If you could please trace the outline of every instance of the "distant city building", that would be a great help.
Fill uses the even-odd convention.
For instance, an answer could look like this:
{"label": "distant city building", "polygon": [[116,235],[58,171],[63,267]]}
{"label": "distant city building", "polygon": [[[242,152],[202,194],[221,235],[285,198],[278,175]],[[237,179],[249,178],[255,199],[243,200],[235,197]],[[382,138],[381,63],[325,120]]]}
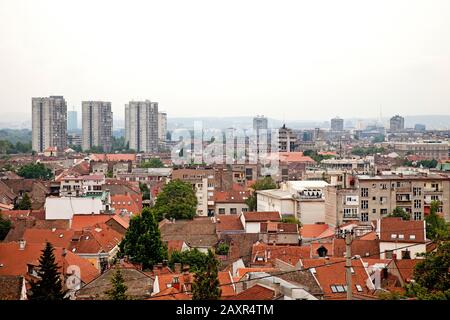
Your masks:
{"label": "distant city building", "polygon": [[423,124],[415,124],[414,129],[416,131],[424,131],[426,130],[426,126]]}
{"label": "distant city building", "polygon": [[82,139],[81,135],[77,134],[69,134],[68,137],[67,142],[68,140],[68,146],[82,146]]}
{"label": "distant city building", "polygon": [[158,137],[161,142],[165,142],[167,139],[166,140],[167,128],[167,113],[163,112],[159,112],[158,115]]}
{"label": "distant city building", "polygon": [[64,151],[67,146],[67,105],[63,96],[52,96],[48,97],[38,97],[32,98],[32,147],[35,152],[43,152],[49,148],[57,148],[58,151]]}
{"label": "distant city building", "polygon": [[402,156],[411,155],[415,155],[427,159],[445,160],[449,158],[449,145],[447,141],[440,141],[427,140],[419,142],[393,142],[393,151],[397,153]]}
{"label": "distant city building", "polygon": [[153,153],[158,151],[158,103],[146,100],[144,101],[130,101],[129,104],[125,105],[125,138],[127,143],[129,143],[129,148],[135,150],[136,152]]}
{"label": "distant city building", "polygon": [[331,131],[343,131],[344,129],[344,120],[338,117],[331,119]]}
{"label": "distant city building", "polygon": [[73,132],[77,130],[78,130],[78,116],[77,111],[68,111],[67,114],[68,123],[67,128],[68,132]]}
{"label": "distant city building", "polygon": [[295,134],[292,130],[293,129],[287,128],[284,123],[284,125],[279,129],[278,133],[279,135],[278,139],[279,143],[279,152],[293,152],[295,148],[295,144],[297,140],[297,138]]}
{"label": "distant city building", "polygon": [[392,132],[404,130],[404,118],[398,115],[396,115],[390,119],[390,131],[392,131]]}
{"label": "distant city building", "polygon": [[262,115],[258,115],[258,116],[253,118],[253,129],[256,131],[263,129],[267,130],[268,128],[268,119]]}
{"label": "distant city building", "polygon": [[82,101],[82,150],[89,150],[95,147],[103,147],[104,152],[110,152],[112,148],[112,138],[113,116],[111,109],[111,102],[95,101]]}

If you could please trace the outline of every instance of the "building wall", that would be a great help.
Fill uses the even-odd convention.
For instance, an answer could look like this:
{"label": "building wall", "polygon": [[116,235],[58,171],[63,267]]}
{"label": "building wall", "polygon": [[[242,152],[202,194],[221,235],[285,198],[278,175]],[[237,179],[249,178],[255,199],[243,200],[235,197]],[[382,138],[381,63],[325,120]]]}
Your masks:
{"label": "building wall", "polygon": [[[411,259],[423,258],[419,256],[417,256],[418,253],[422,253],[426,252],[426,245],[424,244],[419,243],[415,245],[412,243],[405,243],[385,242],[380,242],[380,259],[386,259],[386,256],[385,251],[392,250],[394,254],[396,254],[397,259],[400,260],[402,259],[402,251],[409,250]],[[413,245],[409,247],[408,248],[398,249],[403,247],[410,246],[408,245]]]}
{"label": "building wall", "polygon": [[274,197],[270,197],[266,195],[257,194],[257,211],[277,211],[284,215],[296,215],[296,205],[294,200],[290,199],[281,199]]}
{"label": "building wall", "polygon": [[34,151],[41,152],[50,147],[57,147],[60,152],[65,150],[67,147],[67,107],[66,102],[62,96],[49,96],[51,97],[39,98],[32,98],[32,147]]}
{"label": "building wall", "polygon": [[48,197],[45,203],[46,219],[72,219],[74,214],[100,214],[104,207],[100,198],[71,198],[56,198]]}
{"label": "building wall", "polygon": [[145,101],[132,101],[127,105],[125,107],[125,136],[130,148],[136,150],[137,152],[152,153],[156,153],[158,150],[158,103],[147,100]]}
{"label": "building wall", "polygon": [[110,152],[112,148],[113,115],[111,109],[111,102],[95,101],[82,101],[82,146],[83,150],[88,150],[95,146],[102,147],[105,152]]}
{"label": "building wall", "polygon": [[223,213],[227,215],[231,214],[230,210],[232,209],[230,208],[235,208],[237,212],[236,213],[236,214],[240,214],[245,211],[248,211],[248,206],[244,203],[217,203],[216,201],[215,206],[215,214],[218,215],[219,215],[219,209],[225,209],[225,213]]}
{"label": "building wall", "polygon": [[298,218],[302,224],[314,224],[317,222],[325,222],[325,200],[302,200],[298,202],[299,204],[299,211],[297,215]]}
{"label": "building wall", "polygon": [[163,142],[166,141],[167,125],[167,114],[164,112],[159,112],[158,115],[158,136],[159,140]]}

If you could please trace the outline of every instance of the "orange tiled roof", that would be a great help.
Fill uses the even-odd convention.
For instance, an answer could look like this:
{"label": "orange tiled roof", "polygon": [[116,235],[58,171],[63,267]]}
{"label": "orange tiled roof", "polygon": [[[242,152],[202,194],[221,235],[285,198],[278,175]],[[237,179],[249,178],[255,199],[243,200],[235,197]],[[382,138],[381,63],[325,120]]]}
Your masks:
{"label": "orange tiled roof", "polygon": [[273,299],[275,295],[275,291],[259,284],[257,284],[249,288],[234,296],[224,298],[227,300],[271,300]]}
{"label": "orange tiled roof", "polygon": [[[330,228],[327,224],[304,224],[301,229],[301,236],[304,238],[321,238],[319,237]],[[333,229],[333,233],[334,235],[334,231]]]}
{"label": "orange tiled roof", "polygon": [[94,161],[104,161],[117,162],[136,161],[136,154],[92,154],[90,158]]}
{"label": "orange tiled roof", "polygon": [[[406,221],[401,218],[393,217],[389,217],[387,218],[381,219],[380,234],[380,240],[389,242],[396,241],[394,242],[425,243],[425,226],[424,221],[418,221],[410,220]],[[395,238],[391,238],[394,233],[396,236]],[[399,237],[403,234],[403,239]],[[414,239],[410,238],[414,236]]]}
{"label": "orange tiled roof", "polygon": [[265,211],[261,212],[244,212],[243,214],[246,222],[258,222],[277,221],[281,221],[281,216],[279,212],[277,211]]}
{"label": "orange tiled roof", "polygon": [[128,213],[132,213],[134,215],[140,214],[142,210],[142,199],[139,197],[133,197],[130,195],[114,195],[112,196],[111,197],[111,205],[116,211],[116,213],[120,213],[122,210],[126,210]]}
{"label": "orange tiled roof", "polygon": [[217,217],[216,222],[216,231],[220,232],[224,231],[239,230],[244,230],[241,220],[239,215],[221,215]]}
{"label": "orange tiled roof", "polygon": [[218,271],[218,276],[219,282],[221,286],[220,288],[222,292],[221,293],[221,297],[233,296],[236,294],[234,286],[232,285],[233,279],[230,273],[228,272]]}
{"label": "orange tiled roof", "polygon": [[268,266],[272,266],[275,260],[278,259],[292,265],[296,265],[299,260],[305,258],[310,258],[310,246],[291,246],[269,245],[261,243],[255,243],[252,248],[252,255],[251,264],[256,265]]}
{"label": "orange tiled roof", "polygon": [[104,223],[113,217],[111,216],[113,215],[105,214],[74,214],[72,220],[71,229],[72,229],[76,231],[80,231],[86,228],[91,227],[95,225],[100,223]]}

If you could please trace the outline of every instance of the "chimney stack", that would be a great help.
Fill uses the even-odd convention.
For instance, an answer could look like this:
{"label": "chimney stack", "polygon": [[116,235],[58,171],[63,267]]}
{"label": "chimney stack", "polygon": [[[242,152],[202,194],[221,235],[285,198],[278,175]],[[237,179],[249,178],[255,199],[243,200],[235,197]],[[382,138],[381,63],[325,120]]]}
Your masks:
{"label": "chimney stack", "polygon": [[26,246],[26,241],[24,239],[20,239],[19,242],[19,250],[24,250]]}

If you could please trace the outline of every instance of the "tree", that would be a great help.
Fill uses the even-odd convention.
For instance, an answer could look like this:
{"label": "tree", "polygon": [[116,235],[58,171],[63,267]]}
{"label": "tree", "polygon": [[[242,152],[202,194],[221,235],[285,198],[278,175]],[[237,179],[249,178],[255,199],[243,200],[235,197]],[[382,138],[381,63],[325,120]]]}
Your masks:
{"label": "tree", "polygon": [[55,260],[54,248],[48,241],[45,247],[42,251],[42,255],[39,259],[38,275],[39,279],[36,281],[31,281],[31,294],[29,297],[30,300],[63,300],[65,295],[60,272],[58,270],[59,268]]}
{"label": "tree", "polygon": [[142,193],[142,199],[145,200],[150,200],[150,191],[147,184],[143,183],[139,183],[139,186]]}
{"label": "tree", "polygon": [[53,176],[53,174],[51,170],[40,163],[35,163],[37,164],[30,164],[22,166],[18,171],[18,175],[23,177],[27,179],[37,179],[50,180]]}
{"label": "tree", "polygon": [[410,220],[410,214],[407,213],[404,209],[400,207],[396,207],[393,211],[392,214],[389,215],[389,217],[399,217],[403,219],[401,220]]}
{"label": "tree", "polygon": [[0,211],[0,241],[4,240],[5,238],[9,232],[12,226],[12,224],[10,220],[3,217],[3,216]]}
{"label": "tree", "polygon": [[201,269],[197,271],[194,275],[194,281],[192,285],[192,300],[215,300],[219,299],[221,295],[221,291],[219,283],[218,274],[218,267],[219,263],[214,254],[211,250],[208,250],[207,261],[206,265]]}
{"label": "tree", "polygon": [[219,255],[227,255],[229,251],[229,245],[227,243],[223,242],[220,242],[216,249],[216,253]]}
{"label": "tree", "polygon": [[30,198],[28,194],[29,193],[25,193],[24,195],[18,204],[17,207],[18,210],[31,210],[32,208],[32,203]]}
{"label": "tree", "polygon": [[271,177],[265,177],[257,181],[251,186],[254,191],[245,201],[245,202],[249,208],[249,211],[256,211],[257,209],[257,200],[256,191],[262,190],[275,189],[278,187]]}
{"label": "tree", "polygon": [[445,219],[438,215],[437,213],[439,209],[440,205],[440,201],[432,201],[430,208],[430,214],[425,217],[427,236],[428,239],[435,240],[439,240],[448,238],[449,234],[448,227]]}
{"label": "tree", "polygon": [[163,218],[172,219],[172,218],[179,219],[192,219],[196,215],[197,199],[191,184],[190,184],[177,179],[169,182],[158,195],[156,202],[153,208],[158,220],[162,220]]}
{"label": "tree", "polygon": [[114,273],[113,277],[111,278],[111,282],[112,288],[109,290],[105,291],[105,294],[107,294],[110,300],[128,300],[128,296],[126,295],[127,287],[125,284],[125,281],[121,272],[118,268]]}
{"label": "tree", "polygon": [[302,227],[302,223],[294,216],[293,215],[291,216],[286,216],[282,218],[282,222],[285,223],[293,223],[297,224],[300,229]]}
{"label": "tree", "polygon": [[144,208],[140,216],[136,216],[131,219],[129,227],[122,242],[120,244],[120,256],[127,255],[132,262],[142,264],[143,269],[151,268],[157,263],[161,262],[167,258],[167,249],[161,240],[161,236],[159,228],[153,212],[148,208]]}
{"label": "tree", "polygon": [[182,265],[189,266],[190,272],[195,272],[199,270],[205,266],[208,260],[207,254],[201,252],[195,248],[193,249],[180,252],[181,251],[174,251],[170,254],[169,261],[169,265],[172,269],[176,263],[180,263]]}
{"label": "tree", "polygon": [[142,163],[141,166],[143,168],[163,168],[164,166],[163,162],[158,158],[152,158],[147,161]]}
{"label": "tree", "polygon": [[420,262],[416,264],[413,275],[415,282],[408,285],[405,287],[408,296],[414,296],[421,300],[450,300],[450,273],[448,272],[450,267],[450,241],[439,242],[436,251],[428,252],[423,255],[424,257]]}

